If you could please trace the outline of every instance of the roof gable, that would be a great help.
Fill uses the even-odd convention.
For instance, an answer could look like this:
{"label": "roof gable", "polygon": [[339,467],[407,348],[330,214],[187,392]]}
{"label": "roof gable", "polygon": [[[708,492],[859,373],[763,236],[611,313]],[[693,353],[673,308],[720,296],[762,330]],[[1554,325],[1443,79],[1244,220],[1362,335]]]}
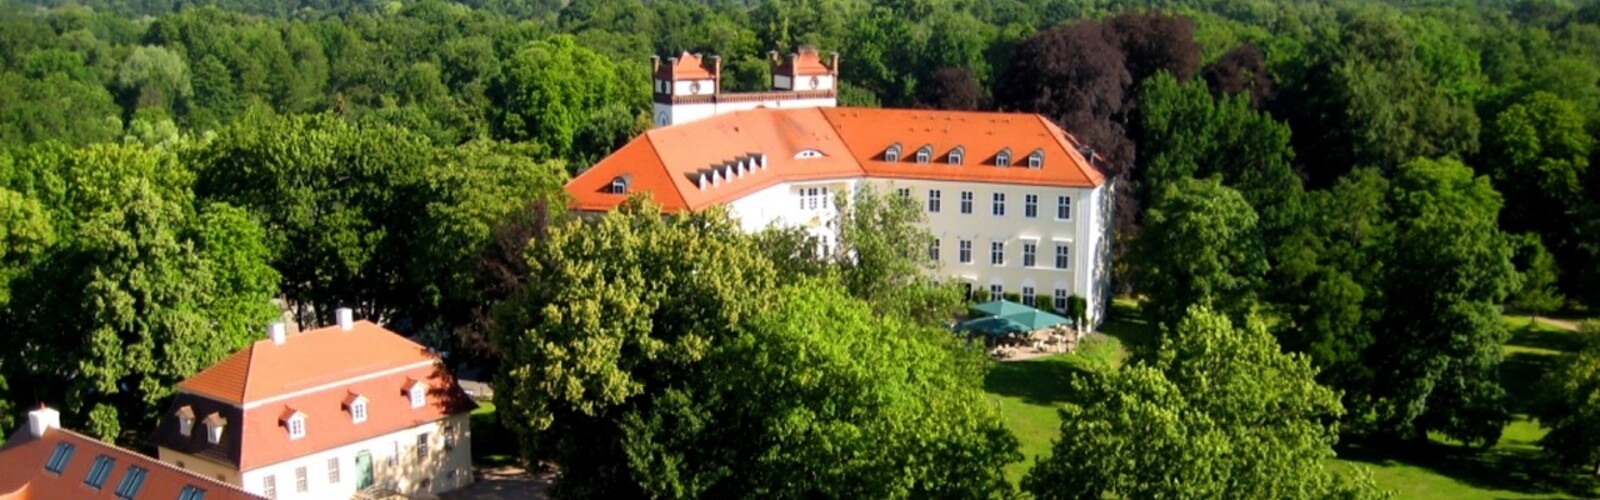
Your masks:
{"label": "roof gable", "polygon": [[[379,371],[437,359],[425,347],[368,321],[356,321],[349,332],[332,326],[290,335],[282,345],[267,339],[259,340],[179,384],[179,389],[235,405],[244,405]],[[355,357],[349,353],[362,353]]]}

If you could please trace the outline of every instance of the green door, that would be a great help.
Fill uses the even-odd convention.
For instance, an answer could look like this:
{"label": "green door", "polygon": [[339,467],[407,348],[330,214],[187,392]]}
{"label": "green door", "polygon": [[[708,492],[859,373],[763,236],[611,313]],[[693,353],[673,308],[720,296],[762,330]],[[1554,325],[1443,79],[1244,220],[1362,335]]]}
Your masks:
{"label": "green door", "polygon": [[362,451],[356,456],[357,488],[359,490],[372,486],[373,482],[373,468],[372,459],[370,453],[366,451]]}

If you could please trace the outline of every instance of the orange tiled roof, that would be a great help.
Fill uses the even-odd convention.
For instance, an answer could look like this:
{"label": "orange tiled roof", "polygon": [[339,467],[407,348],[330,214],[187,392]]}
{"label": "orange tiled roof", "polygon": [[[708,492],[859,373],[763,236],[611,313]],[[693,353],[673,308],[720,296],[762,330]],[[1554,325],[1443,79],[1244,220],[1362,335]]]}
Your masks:
{"label": "orange tiled roof", "polygon": [[797,76],[829,75],[834,72],[822,60],[819,54],[813,47],[801,47],[797,52],[788,56],[773,70],[773,74]]}
{"label": "orange tiled roof", "polygon": [[437,359],[426,348],[368,321],[356,321],[348,332],[332,326],[290,335],[283,345],[274,345],[270,339],[259,340],[179,384],[179,390],[203,395],[231,404],[242,405],[377,371]]}
{"label": "orange tiled roof", "polygon": [[663,63],[656,71],[655,78],[673,80],[705,80],[714,78],[712,71],[707,67],[702,56],[685,51],[678,56],[675,61],[669,60]]}
{"label": "orange tiled roof", "polygon": [[[262,498],[240,490],[233,486],[166,464],[147,456],[128,450],[61,428],[49,428],[41,437],[34,437],[27,427],[22,427],[0,449],[0,498],[8,500],[112,498],[132,464],[148,471],[136,499],[177,499],[186,485],[205,490],[205,498],[209,500],[258,499]],[[95,490],[85,484],[85,479],[95,460],[101,454],[116,460],[102,488]],[[61,474],[51,473],[43,468],[59,443],[74,445],[74,450]]]}
{"label": "orange tiled roof", "polygon": [[[232,357],[180,384],[181,391],[159,425],[155,440],[159,446],[248,470],[405,429],[467,411],[475,406],[456,382],[424,347],[368,321],[357,321],[350,332],[333,326],[288,336],[283,345],[261,340],[233,357],[248,357],[245,379],[239,380],[233,371],[216,371],[234,361]],[[209,443],[204,422],[196,422],[189,436],[182,436],[176,414],[186,406],[194,414],[226,421],[220,441],[214,444]],[[289,437],[284,419],[297,411],[305,416],[306,436],[296,439]],[[367,421],[353,423],[347,404],[355,394],[367,398]],[[419,380],[428,388],[424,407],[412,409],[406,389]],[[243,392],[243,398],[229,399],[223,396]],[[239,384],[244,390],[231,389]]]}
{"label": "orange tiled roof", "polygon": [[[613,178],[626,177],[629,193],[646,192],[666,211],[698,210],[730,201],[781,182],[869,176],[876,177],[1021,184],[1068,187],[1093,187],[1104,183],[1104,176],[1082,157],[1070,135],[1037,114],[853,108],[798,108],[777,110],[761,109],[728,113],[676,126],[651,129],[569,182],[566,187],[572,198],[572,207],[581,210],[611,210],[628,196],[608,192]],[[698,174],[743,158],[765,154],[767,169],[757,169],[704,189],[697,185]],[[914,152],[925,144],[933,147],[933,162],[917,165]],[[994,155],[1009,148],[1013,167],[994,167]],[[900,162],[884,162],[883,152],[897,142],[901,147]],[[1043,168],[1027,169],[1027,156],[1037,150],[1044,154]],[[965,152],[960,166],[947,164],[947,154],[959,145]],[[821,157],[799,158],[807,151],[819,152]]]}

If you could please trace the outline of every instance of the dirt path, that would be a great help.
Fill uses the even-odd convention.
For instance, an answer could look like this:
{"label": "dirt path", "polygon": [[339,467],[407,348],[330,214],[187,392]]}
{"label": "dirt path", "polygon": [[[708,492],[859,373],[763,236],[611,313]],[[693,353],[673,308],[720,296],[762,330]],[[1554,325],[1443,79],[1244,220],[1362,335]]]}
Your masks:
{"label": "dirt path", "polygon": [[1543,317],[1536,317],[1535,320],[1540,323],[1546,325],[1570,331],[1578,331],[1578,324],[1573,321],[1547,318]]}

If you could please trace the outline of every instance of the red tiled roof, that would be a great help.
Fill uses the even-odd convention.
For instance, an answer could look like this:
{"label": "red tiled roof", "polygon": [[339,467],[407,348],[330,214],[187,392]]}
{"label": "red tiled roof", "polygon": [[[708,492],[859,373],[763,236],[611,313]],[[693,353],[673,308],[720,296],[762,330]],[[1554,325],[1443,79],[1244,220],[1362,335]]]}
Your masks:
{"label": "red tiled roof", "polygon": [[[333,326],[288,336],[281,346],[264,339],[180,384],[180,392],[159,425],[155,441],[159,446],[249,470],[446,418],[476,407],[450,375],[426,348],[371,322],[357,321],[349,332]],[[218,443],[210,444],[203,423],[197,423],[188,437],[181,434],[176,413],[187,405],[195,415],[215,416],[228,422]],[[346,403],[354,394],[367,398],[367,421],[353,423]],[[284,420],[296,411],[305,415],[305,437],[291,440]],[[422,408],[412,408],[406,389],[420,380],[429,388]],[[239,364],[248,367],[242,370],[227,368]]]}
{"label": "red tiled roof", "polygon": [[241,405],[290,393],[368,373],[436,359],[426,348],[368,321],[356,321],[349,332],[333,326],[290,335],[282,346],[275,344],[269,339],[259,340],[179,384],[179,390],[200,394],[231,404]]}
{"label": "red tiled roof", "polygon": [[700,55],[684,51],[674,60],[665,61],[657,70],[654,77],[659,79],[676,80],[712,80],[715,76]]}
{"label": "red tiled roof", "polygon": [[[723,114],[688,123],[648,131],[567,183],[573,209],[609,211],[628,197],[608,192],[613,178],[627,177],[629,193],[648,192],[665,211],[697,210],[736,199],[781,182],[865,176],[1090,188],[1104,183],[1104,176],[1084,159],[1070,136],[1044,118],[1035,114],[854,108],[797,108],[789,109],[760,109]],[[769,166],[704,189],[695,184],[699,172],[757,154],[765,154]],[[924,145],[933,147],[933,162],[915,164],[915,151]],[[897,142],[901,147],[901,162],[883,162],[883,152]],[[994,155],[1007,148],[1012,154],[1012,167],[995,167]],[[1027,169],[1027,156],[1037,150],[1044,154],[1043,168]],[[961,166],[947,164],[947,154],[959,145],[965,154]],[[813,150],[822,153],[820,158],[796,158],[800,153]]]}
{"label": "red tiled roof", "polygon": [[[0,500],[112,498],[132,464],[147,470],[147,475],[135,498],[146,499],[177,499],[185,486],[191,486],[204,490],[206,500],[258,499],[263,498],[206,477],[201,476],[129,450],[123,449],[65,429],[53,428],[47,430],[42,437],[36,437],[25,427],[15,433],[0,450]],[[116,460],[103,486],[97,491],[84,483],[96,456],[105,455]],[[74,445],[74,451],[60,475],[47,471],[44,466],[60,442]]]}

